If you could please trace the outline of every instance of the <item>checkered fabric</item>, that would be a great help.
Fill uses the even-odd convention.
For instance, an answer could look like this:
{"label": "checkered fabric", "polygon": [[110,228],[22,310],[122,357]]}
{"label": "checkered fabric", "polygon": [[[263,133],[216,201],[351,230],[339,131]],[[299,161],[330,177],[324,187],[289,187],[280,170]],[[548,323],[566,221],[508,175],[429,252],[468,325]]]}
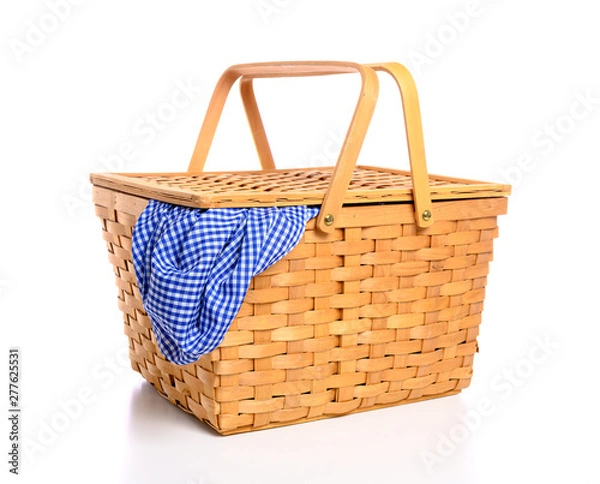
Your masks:
{"label": "checkered fabric", "polygon": [[132,245],[133,263],[144,307],[152,323],[159,349],[168,360],[178,365],[189,364],[216,348],[222,341],[242,303],[252,278],[282,258],[298,243],[304,232],[306,222],[318,214],[319,209],[303,206],[285,207],[201,209],[186,208],[152,200],[140,216],[134,228]]}

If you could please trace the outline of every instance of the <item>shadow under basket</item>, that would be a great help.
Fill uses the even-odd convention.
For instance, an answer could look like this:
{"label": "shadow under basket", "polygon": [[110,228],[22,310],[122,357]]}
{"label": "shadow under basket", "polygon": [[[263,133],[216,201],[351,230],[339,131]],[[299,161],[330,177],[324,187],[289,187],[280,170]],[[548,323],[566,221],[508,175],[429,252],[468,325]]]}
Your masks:
{"label": "shadow under basket", "polygon": [[[270,428],[455,394],[470,385],[494,237],[498,235],[497,216],[506,213],[510,186],[432,175],[427,172],[418,100],[414,81],[404,66],[396,63],[361,65],[352,63],[315,61],[234,65],[221,76],[211,100],[187,173],[91,175],[94,203],[115,272],[132,366],[168,400],[225,435]],[[157,347],[152,325],[143,307],[132,262],[132,235],[136,222],[150,199],[198,208],[309,205],[321,207],[318,217],[308,222],[300,243],[281,260],[253,278],[243,303],[221,345],[192,364],[178,366],[166,360]],[[335,168],[277,170],[275,166],[251,84],[261,77],[290,77],[353,73],[360,73],[362,81],[359,100]],[[378,71],[392,75],[401,91],[411,172],[355,165],[378,97]],[[228,93],[237,78],[263,171],[204,173],[205,161]]]}

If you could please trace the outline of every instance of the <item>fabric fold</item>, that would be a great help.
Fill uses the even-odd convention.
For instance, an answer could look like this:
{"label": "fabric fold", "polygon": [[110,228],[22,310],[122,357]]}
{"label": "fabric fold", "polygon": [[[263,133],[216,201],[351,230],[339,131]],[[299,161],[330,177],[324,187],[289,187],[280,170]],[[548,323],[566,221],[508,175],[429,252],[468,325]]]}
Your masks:
{"label": "fabric fold", "polygon": [[170,361],[179,365],[192,363],[202,355],[210,352],[220,344],[242,304],[252,278],[282,258],[297,245],[304,233],[306,222],[318,214],[319,209],[304,206],[276,207],[200,209],[188,208],[151,200],[140,216],[134,228],[132,244],[133,263],[144,308],[151,320],[160,351]]}

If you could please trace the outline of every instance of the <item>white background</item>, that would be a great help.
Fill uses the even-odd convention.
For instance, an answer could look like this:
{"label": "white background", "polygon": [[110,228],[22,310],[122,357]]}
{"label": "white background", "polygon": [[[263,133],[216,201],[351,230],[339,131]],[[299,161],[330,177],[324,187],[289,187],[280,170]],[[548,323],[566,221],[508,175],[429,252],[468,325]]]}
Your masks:
{"label": "white background", "polygon": [[[204,1],[80,0],[76,5],[40,0],[21,0],[0,6],[0,156],[1,164],[0,311],[4,382],[8,377],[8,347],[21,348],[21,439],[26,439],[18,477],[8,474],[8,398],[2,395],[0,437],[2,482],[55,482],[196,484],[249,483],[409,483],[600,482],[597,464],[599,423],[597,389],[599,319],[597,174],[600,161],[600,33],[597,14],[590,0],[370,1],[326,0]],[[88,173],[106,171],[185,171],[213,87],[222,71],[232,64],[258,61],[326,59],[362,62],[399,61],[411,69],[419,89],[430,172],[514,184],[508,214],[500,219],[472,385],[459,396],[245,435],[222,438],[160,397],[123,359],[126,349],[112,272],[90,200]],[[358,86],[353,75],[324,78],[260,83],[258,94],[278,166],[305,166],[331,161],[338,134],[347,126]],[[361,164],[407,167],[399,99],[392,82],[382,77],[380,100],[361,158]],[[259,167],[235,89],[210,155],[210,170]],[[192,86],[175,109],[169,104],[182,82]],[[164,118],[159,128],[149,128],[152,115]]]}

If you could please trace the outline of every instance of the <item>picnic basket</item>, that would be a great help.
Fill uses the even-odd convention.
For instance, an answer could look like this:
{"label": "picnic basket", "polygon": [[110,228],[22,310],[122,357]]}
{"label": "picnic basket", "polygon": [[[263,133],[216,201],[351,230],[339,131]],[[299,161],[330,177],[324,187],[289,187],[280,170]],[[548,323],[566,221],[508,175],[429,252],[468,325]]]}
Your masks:
{"label": "picnic basket", "polygon": [[[396,63],[364,65],[344,62],[284,62],[235,65],[226,70],[216,85],[187,173],[92,174],[93,198],[116,277],[119,307],[122,311],[132,366],[165,398],[225,435],[308,421],[455,394],[470,385],[494,237],[498,235],[497,216],[505,213],[511,186],[433,175],[427,172],[418,97],[412,77],[406,68]],[[192,364],[179,366],[167,361],[158,349],[150,320],[143,307],[132,262],[132,235],[137,219],[150,199],[201,208],[320,205],[319,217],[308,222],[301,242],[281,260],[252,279],[247,295],[221,346]],[[361,78],[360,96],[335,168],[276,169],[253,91],[253,81],[258,78],[314,76],[357,72]],[[378,71],[392,75],[401,92],[410,165],[410,171],[355,165],[378,97]],[[239,172],[203,172],[204,165],[227,95],[237,79],[263,170]]]}

